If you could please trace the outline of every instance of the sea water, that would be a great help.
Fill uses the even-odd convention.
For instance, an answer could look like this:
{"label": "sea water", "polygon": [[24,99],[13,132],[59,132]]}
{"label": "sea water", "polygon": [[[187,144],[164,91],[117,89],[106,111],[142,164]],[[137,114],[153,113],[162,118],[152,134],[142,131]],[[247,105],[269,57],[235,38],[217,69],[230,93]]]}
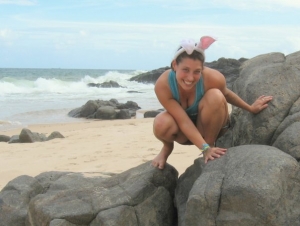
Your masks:
{"label": "sea water", "polygon": [[[18,127],[25,127],[31,124],[37,124],[60,123],[78,121],[83,120],[69,117],[68,112],[83,105],[89,100],[105,100],[116,99],[121,103],[125,103],[128,101],[134,101],[140,106],[142,110],[154,110],[162,108],[155,95],[153,84],[147,84],[129,81],[130,78],[147,71],[127,70],[112,70],[90,69],[40,69],[0,68],[0,130],[6,130]],[[112,80],[116,82],[124,88],[105,88],[89,87],[88,83],[99,83],[108,82]]]}

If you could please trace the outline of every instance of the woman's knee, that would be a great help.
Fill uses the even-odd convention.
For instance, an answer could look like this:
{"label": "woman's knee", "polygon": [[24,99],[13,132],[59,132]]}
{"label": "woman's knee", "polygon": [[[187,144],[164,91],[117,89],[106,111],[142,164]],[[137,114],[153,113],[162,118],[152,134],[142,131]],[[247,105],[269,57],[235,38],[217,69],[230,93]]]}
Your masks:
{"label": "woman's knee", "polygon": [[218,89],[214,88],[215,89],[210,89],[206,91],[202,99],[199,104],[199,107],[202,108],[205,106],[203,105],[207,106],[210,105],[211,107],[215,107],[219,108],[220,106],[220,104],[225,104],[227,103],[225,97],[222,92]]}
{"label": "woman's knee", "polygon": [[167,134],[174,126],[176,124],[174,119],[173,118],[170,114],[166,112],[162,112],[155,117],[153,125],[153,131],[155,136],[157,137],[161,137]]}

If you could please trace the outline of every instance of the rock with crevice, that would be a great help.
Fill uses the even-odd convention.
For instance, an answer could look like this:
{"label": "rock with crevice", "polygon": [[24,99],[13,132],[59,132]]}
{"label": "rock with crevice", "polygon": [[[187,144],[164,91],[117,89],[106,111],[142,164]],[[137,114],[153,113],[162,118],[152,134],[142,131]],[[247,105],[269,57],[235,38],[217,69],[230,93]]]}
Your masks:
{"label": "rock with crevice", "polygon": [[12,226],[59,225],[171,225],[176,225],[176,212],[173,202],[178,173],[174,168],[168,164],[164,170],[160,170],[151,166],[150,161],[119,174],[110,176],[104,174],[88,173],[50,172],[44,173],[35,177],[23,176],[18,177],[7,184],[0,193],[0,226]]}
{"label": "rock with crevice", "polygon": [[188,168],[187,171],[180,176],[176,190],[176,203],[178,211],[179,221],[179,226],[200,225],[205,225],[209,226],[222,225],[248,226],[253,225],[300,225],[300,167],[297,161],[291,156],[274,147],[263,145],[244,145],[228,149],[226,154],[222,157],[213,161],[210,161],[205,165],[202,158],[195,160],[195,164]]}

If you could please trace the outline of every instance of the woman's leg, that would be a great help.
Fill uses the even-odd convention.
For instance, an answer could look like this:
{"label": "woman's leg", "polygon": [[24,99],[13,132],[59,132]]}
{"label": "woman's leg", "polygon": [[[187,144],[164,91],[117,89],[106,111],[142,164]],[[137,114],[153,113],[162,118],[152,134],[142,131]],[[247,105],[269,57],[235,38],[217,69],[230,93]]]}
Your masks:
{"label": "woman's leg", "polygon": [[222,133],[222,129],[227,123],[229,119],[229,116],[227,102],[224,96],[220,90],[216,89],[209,89],[205,94],[199,104],[198,109],[197,127],[207,143],[211,146],[213,146],[220,133]]}
{"label": "woman's leg", "polygon": [[152,164],[154,166],[160,168],[158,169],[163,169],[167,160],[168,157],[171,153],[174,147],[174,141],[176,141],[180,143],[183,143],[187,141],[187,139],[181,132],[177,124],[172,116],[167,112],[163,112],[156,116],[156,117],[153,124],[153,130],[154,134],[163,144],[163,146],[159,154],[153,159]]}

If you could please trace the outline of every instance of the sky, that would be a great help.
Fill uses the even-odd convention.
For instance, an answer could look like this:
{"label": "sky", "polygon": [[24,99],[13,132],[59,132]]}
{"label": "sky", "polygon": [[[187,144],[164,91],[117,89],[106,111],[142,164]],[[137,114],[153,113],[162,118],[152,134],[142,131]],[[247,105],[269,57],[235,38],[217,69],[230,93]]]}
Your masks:
{"label": "sky", "polygon": [[211,62],[222,57],[237,59],[242,57],[249,58],[273,52],[280,52],[287,55],[300,50],[300,0],[212,0],[208,1],[198,0],[50,0],[0,0],[0,68],[58,68],[151,70],[170,65],[171,60],[182,39],[191,38],[198,42],[201,36],[209,35],[218,39],[206,51],[206,61]]}

